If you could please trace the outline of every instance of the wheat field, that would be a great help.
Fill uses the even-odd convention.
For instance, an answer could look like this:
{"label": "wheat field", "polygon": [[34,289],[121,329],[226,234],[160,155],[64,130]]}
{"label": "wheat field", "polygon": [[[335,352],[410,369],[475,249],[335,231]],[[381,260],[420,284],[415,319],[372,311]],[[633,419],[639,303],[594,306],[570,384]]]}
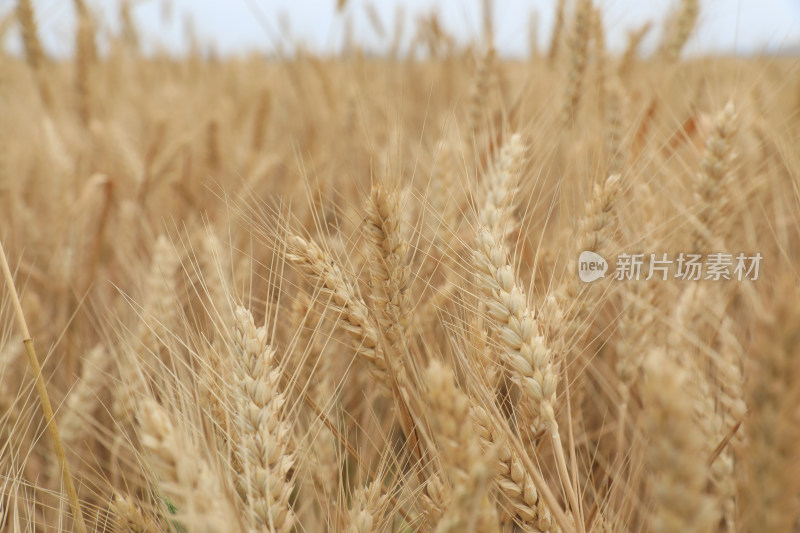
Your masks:
{"label": "wheat field", "polygon": [[[101,24],[83,0],[76,0],[75,57],[58,61],[44,53],[31,0],[19,0],[0,28],[20,27],[25,54],[0,53],[0,254],[5,268],[0,290],[0,531],[257,532],[800,532],[800,82],[800,63],[793,57],[685,56],[703,5],[697,0],[676,1],[672,15],[631,33],[624,53],[609,52],[599,7],[591,0],[559,1],[550,44],[519,60],[496,53],[489,1],[481,34],[461,46],[434,15],[415,21],[412,54],[393,45],[386,54],[367,53],[355,34],[341,53],[219,57],[193,45],[185,57],[145,53],[128,1],[119,3],[120,28],[100,50]],[[399,31],[370,11],[374,29],[395,43]],[[660,35],[655,53],[638,50],[651,31]]]}

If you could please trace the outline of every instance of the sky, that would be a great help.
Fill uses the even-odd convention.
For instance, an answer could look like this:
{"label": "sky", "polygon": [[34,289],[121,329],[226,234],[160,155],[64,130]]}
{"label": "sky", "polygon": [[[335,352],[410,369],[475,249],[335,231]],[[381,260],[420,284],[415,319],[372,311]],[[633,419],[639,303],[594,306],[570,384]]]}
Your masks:
{"label": "sky", "polygon": [[[222,55],[275,51],[280,44],[303,42],[303,47],[322,52],[334,52],[341,49],[347,24],[351,25],[357,41],[367,49],[378,53],[389,50],[398,17],[404,21],[403,42],[410,43],[415,19],[436,9],[444,26],[460,43],[481,32],[481,0],[349,0],[343,12],[336,11],[336,0],[133,0],[132,13],[149,51],[163,50],[179,54],[187,49],[187,28],[190,24],[204,51],[212,49]],[[700,23],[684,52],[691,55],[718,52],[744,54],[800,49],[800,0],[701,0]],[[545,48],[553,23],[556,0],[494,0],[495,45],[499,53],[508,56],[521,56],[527,53],[532,16],[535,17],[539,47]],[[643,44],[644,51],[657,47],[660,23],[680,0],[594,0],[602,9],[609,49],[618,51],[624,48],[627,31],[651,20],[656,23]],[[56,58],[71,54],[74,26],[73,3],[66,0],[33,0],[42,39],[48,52]],[[85,0],[99,16],[107,33],[117,31],[120,0]],[[387,34],[381,38],[367,16],[367,6],[372,3]],[[18,52],[21,48],[18,32],[12,27],[4,43],[7,49]],[[17,0],[0,0],[0,17],[12,11]]]}

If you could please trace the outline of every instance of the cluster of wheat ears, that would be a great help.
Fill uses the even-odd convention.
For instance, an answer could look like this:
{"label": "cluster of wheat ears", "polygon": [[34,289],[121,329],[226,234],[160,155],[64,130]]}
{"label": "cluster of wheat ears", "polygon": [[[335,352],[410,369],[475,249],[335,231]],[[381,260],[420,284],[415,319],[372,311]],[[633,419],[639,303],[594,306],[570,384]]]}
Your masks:
{"label": "cluster of wheat ears", "polygon": [[[800,191],[800,71],[796,58],[685,57],[681,52],[702,13],[698,0],[681,0],[664,23],[632,32],[623,55],[607,51],[600,9],[590,0],[560,1],[549,47],[539,50],[533,23],[529,59],[502,59],[495,51],[491,7],[487,1],[480,37],[463,46],[433,14],[418,19],[412,29],[387,30],[376,9],[365,5],[381,53],[367,53],[346,21],[364,4],[338,3],[345,44],[336,55],[313,55],[287,36],[275,55],[219,58],[195,39],[185,58],[145,52],[128,2],[121,2],[119,32],[107,30],[83,0],[76,0],[75,57],[57,61],[43,53],[31,0],[19,0],[1,26],[20,29],[25,57],[0,54],[0,237],[4,274],[0,292],[0,531],[263,532],[800,532]],[[614,280],[613,259],[621,254],[723,253],[763,256],[757,279],[686,280],[659,276]],[[592,251],[613,263],[605,278],[586,284],[578,276],[578,255]],[[640,41],[661,28],[656,52],[641,54]]]}

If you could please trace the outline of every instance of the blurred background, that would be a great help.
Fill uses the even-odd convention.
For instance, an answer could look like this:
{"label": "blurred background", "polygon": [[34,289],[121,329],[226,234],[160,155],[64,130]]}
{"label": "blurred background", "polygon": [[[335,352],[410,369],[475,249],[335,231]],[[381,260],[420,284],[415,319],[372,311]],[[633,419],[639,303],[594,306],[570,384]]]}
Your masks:
{"label": "blurred background", "polygon": [[[248,53],[291,54],[299,45],[317,53],[340,53],[348,44],[348,36],[368,53],[385,54],[397,43],[400,55],[425,53],[415,40],[416,22],[436,14],[436,22],[458,45],[481,33],[482,0],[128,0],[128,11],[142,34],[144,48],[150,53],[165,52],[178,55],[185,52],[193,42],[205,53],[223,55]],[[704,0],[702,4],[699,24],[684,52],[688,56],[715,53],[744,55],[763,54],[797,55],[800,51],[800,0]],[[506,57],[525,57],[532,49],[532,41],[541,49],[546,48],[556,9],[556,0],[495,0],[492,4],[496,50]],[[649,20],[660,21],[677,6],[679,0],[596,0],[594,4],[602,7],[609,49],[617,52],[625,47],[627,31],[641,26]],[[71,54],[75,22],[73,2],[62,0],[33,0],[42,38],[51,57],[62,57]],[[107,33],[118,30],[123,0],[86,0]],[[13,52],[22,51],[18,30],[10,24],[3,39],[6,49]],[[657,23],[640,48],[647,54],[658,42],[660,27]],[[7,20],[15,5],[15,0],[0,0],[0,18]]]}

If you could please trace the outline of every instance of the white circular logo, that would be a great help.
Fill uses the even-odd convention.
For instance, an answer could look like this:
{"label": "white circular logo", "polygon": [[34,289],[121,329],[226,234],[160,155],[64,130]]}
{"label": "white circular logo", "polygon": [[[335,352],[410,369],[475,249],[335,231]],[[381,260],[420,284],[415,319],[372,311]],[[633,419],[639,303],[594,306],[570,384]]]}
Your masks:
{"label": "white circular logo", "polygon": [[588,283],[604,277],[608,269],[608,263],[603,257],[596,253],[591,251],[584,251],[579,255],[578,266],[578,275],[582,281]]}

